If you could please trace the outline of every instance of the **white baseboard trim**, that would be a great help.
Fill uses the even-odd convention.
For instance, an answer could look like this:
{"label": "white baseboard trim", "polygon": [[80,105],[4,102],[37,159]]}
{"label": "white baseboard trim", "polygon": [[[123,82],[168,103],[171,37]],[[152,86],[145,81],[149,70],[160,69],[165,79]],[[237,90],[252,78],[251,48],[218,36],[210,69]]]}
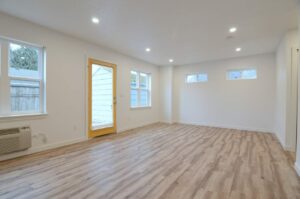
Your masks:
{"label": "white baseboard trim", "polygon": [[169,124],[171,125],[175,123],[174,122],[168,121],[160,121],[160,123]]}
{"label": "white baseboard trim", "polygon": [[220,128],[233,129],[239,130],[252,131],[260,132],[265,133],[271,133],[275,134],[273,130],[261,128],[256,128],[239,126],[229,125],[222,125],[207,123],[188,122],[182,121],[177,121],[179,122],[175,122],[175,123],[191,125],[205,126],[212,127]]}
{"label": "white baseboard trim", "polygon": [[[19,157],[26,155],[32,154],[43,151],[56,148],[73,144],[81,142],[88,140],[88,138],[86,137],[82,137],[80,138],[79,138],[67,141],[56,143],[40,146],[28,149],[29,150],[14,153],[0,156],[0,161],[11,159]],[[235,129],[242,130],[254,131],[265,132],[271,132],[270,130],[262,129],[251,128],[247,128],[235,126],[217,125],[201,123],[181,122],[177,122],[171,123],[163,121],[161,123],[173,124],[176,123],[192,125],[208,126],[212,127],[223,128]],[[124,128],[119,130],[118,128],[117,133],[121,133],[127,131],[142,127],[158,123],[160,123],[160,121],[154,121],[156,122],[151,122]]]}
{"label": "white baseboard trim", "polygon": [[41,152],[47,150],[56,148],[73,144],[81,142],[88,140],[88,138],[86,137],[81,137],[83,138],[79,138],[62,142],[61,142],[50,144],[45,145],[32,148],[29,149],[25,151],[22,151],[9,154],[0,156],[0,161],[7,160],[23,156],[33,154],[39,152]]}
{"label": "white baseboard trim", "polygon": [[294,166],[295,169],[299,177],[300,177],[300,165],[297,164],[297,161]]}
{"label": "white baseboard trim", "polygon": [[294,148],[287,146],[283,146],[284,150],[287,151],[291,152],[295,152]]}
{"label": "white baseboard trim", "polygon": [[286,146],[285,145],[279,137],[277,133],[275,133],[275,135],[277,139],[281,145],[284,150],[285,150]]}
{"label": "white baseboard trim", "polygon": [[121,133],[131,130],[138,128],[144,127],[150,125],[155,124],[160,122],[158,121],[154,121],[156,122],[151,122],[138,125],[135,125],[130,127],[126,127],[121,129],[117,129],[117,133]]}
{"label": "white baseboard trim", "polygon": [[279,137],[277,133],[274,133],[277,139],[282,147],[285,151],[289,151],[294,152],[294,149],[285,145],[285,143],[283,143],[281,139]]}

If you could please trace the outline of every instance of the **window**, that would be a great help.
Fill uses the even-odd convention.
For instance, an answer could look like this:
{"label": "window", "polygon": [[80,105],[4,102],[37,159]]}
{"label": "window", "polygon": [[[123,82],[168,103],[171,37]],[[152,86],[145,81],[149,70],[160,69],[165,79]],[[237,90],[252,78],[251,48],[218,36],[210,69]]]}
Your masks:
{"label": "window", "polygon": [[227,73],[227,79],[230,80],[236,80],[253,79],[257,79],[257,73],[256,69],[243,69],[239,70],[229,70]]}
{"label": "window", "polygon": [[44,96],[44,48],[4,39],[0,39],[1,53],[0,94],[0,116],[19,115],[45,113]]}
{"label": "window", "polygon": [[208,80],[208,75],[205,73],[202,73],[198,74],[194,74],[186,75],[186,83],[192,83],[203,82],[207,82]]}
{"label": "window", "polygon": [[145,107],[150,107],[151,105],[151,76],[150,74],[142,73],[134,71],[131,71],[131,84],[130,82],[131,90],[131,94],[130,92],[131,98],[131,106],[132,108]]}

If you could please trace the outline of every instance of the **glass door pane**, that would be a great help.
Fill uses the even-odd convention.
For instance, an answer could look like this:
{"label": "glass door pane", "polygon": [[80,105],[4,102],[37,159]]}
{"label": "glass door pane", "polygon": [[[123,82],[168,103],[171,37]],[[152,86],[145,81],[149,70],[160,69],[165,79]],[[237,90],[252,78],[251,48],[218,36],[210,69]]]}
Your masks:
{"label": "glass door pane", "polygon": [[95,130],[99,129],[112,127],[114,126],[113,115],[113,68],[99,65],[97,64],[92,64],[92,130]]}

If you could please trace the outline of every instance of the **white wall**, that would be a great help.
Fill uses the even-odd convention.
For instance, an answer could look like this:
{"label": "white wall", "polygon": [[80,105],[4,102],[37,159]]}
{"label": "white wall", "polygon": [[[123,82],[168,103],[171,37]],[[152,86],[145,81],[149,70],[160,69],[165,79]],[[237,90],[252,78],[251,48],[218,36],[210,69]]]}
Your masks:
{"label": "white wall", "polygon": [[276,54],[276,107],[275,124],[276,134],[283,147],[284,147],[286,142],[285,138],[286,126],[286,105],[287,99],[286,95],[287,81],[287,75],[286,64],[287,60],[286,55],[287,51],[286,50],[287,46],[286,42],[282,42],[285,40],[282,40],[279,45]]}
{"label": "white wall", "polygon": [[173,66],[163,66],[161,67],[160,68],[160,113],[161,113],[160,117],[160,121],[167,123],[173,123]]}
{"label": "white wall", "polygon": [[[175,110],[175,121],[183,123],[190,123],[204,125],[243,129],[265,131],[270,132],[274,132],[275,86],[275,56],[272,52],[271,54],[266,54],[247,57],[201,63],[195,65],[179,66],[174,69],[174,92],[175,100],[174,104]],[[258,80],[238,80],[230,81],[226,80],[226,71],[230,69],[251,68],[253,67],[257,69],[258,76]],[[200,73],[208,73],[208,82],[203,83],[185,84],[185,74]]]}
{"label": "white wall", "polygon": [[[299,176],[300,176],[300,82],[299,80],[298,82],[298,116],[297,127],[298,125],[297,132],[297,142],[296,157],[295,168]],[[299,28],[300,26],[300,0],[298,0],[298,18]],[[298,70],[299,68],[300,58],[300,56],[298,53]],[[299,69],[298,71],[298,78],[300,81],[300,71]],[[300,38],[300,30],[298,33],[298,37]],[[300,44],[300,40],[298,44],[299,46]]]}
{"label": "white wall", "polygon": [[296,50],[298,47],[298,32],[296,29],[295,31],[291,31],[285,34],[277,48],[276,55],[276,120],[275,127],[277,136],[279,140],[284,148],[291,151],[295,151],[296,143],[296,122],[297,96],[297,54]]}
{"label": "white wall", "polygon": [[[117,64],[117,129],[120,131],[160,121],[159,120],[159,67],[116,53],[112,51],[80,40],[16,18],[0,13],[0,35],[15,39],[45,46],[47,49],[47,107],[48,115],[43,117],[11,119],[0,119],[0,128],[7,128],[26,125],[31,125],[34,134],[43,134],[46,138],[46,143],[42,143],[42,138],[36,137],[33,141],[33,148],[27,152],[20,153],[22,154],[79,141],[86,139],[86,100],[87,57],[89,57]],[[152,74],[152,108],[148,109],[130,110],[130,70],[134,69]],[[7,158],[8,156],[0,158],[0,159]]]}

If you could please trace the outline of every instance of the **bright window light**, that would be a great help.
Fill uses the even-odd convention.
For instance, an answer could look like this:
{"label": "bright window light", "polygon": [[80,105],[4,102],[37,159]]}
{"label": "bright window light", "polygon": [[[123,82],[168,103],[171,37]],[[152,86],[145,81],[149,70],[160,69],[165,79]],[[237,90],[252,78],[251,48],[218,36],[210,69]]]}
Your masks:
{"label": "bright window light", "polygon": [[242,69],[238,70],[229,70],[227,73],[227,79],[230,80],[245,80],[249,79],[249,80],[253,79],[257,79],[257,73],[256,69]]}
{"label": "bright window light", "polygon": [[208,75],[205,73],[201,73],[197,74],[192,74],[186,75],[186,83],[194,83],[203,82],[207,82],[208,80]]}
{"label": "bright window light", "polygon": [[130,94],[131,98],[130,103],[131,108],[150,107],[151,107],[151,75],[146,73],[143,73],[135,71],[131,71],[131,84],[130,82],[131,89]]}
{"label": "bright window light", "polygon": [[44,75],[45,69],[44,48],[25,43],[2,39],[0,42],[0,47],[4,46],[3,50],[7,56],[0,57],[5,60],[4,63],[1,67],[8,73],[2,73],[0,80],[0,94],[3,100],[0,100],[0,116],[19,115],[38,114],[45,113],[45,82]]}

